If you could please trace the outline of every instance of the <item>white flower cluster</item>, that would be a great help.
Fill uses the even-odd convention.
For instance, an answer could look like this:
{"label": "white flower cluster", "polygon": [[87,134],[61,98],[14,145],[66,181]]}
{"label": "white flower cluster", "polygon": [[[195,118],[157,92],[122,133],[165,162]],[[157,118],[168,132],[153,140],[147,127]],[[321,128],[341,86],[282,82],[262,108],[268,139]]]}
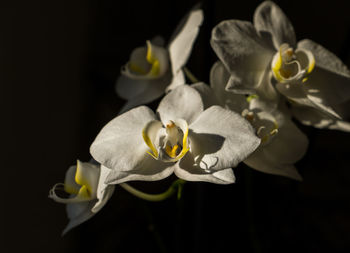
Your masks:
{"label": "white flower cluster", "polygon": [[[203,12],[198,8],[193,9],[183,20],[167,45],[159,38],[147,41],[145,46],[133,50],[116,83],[116,93],[127,101],[119,115],[103,127],[90,148],[91,155],[98,164],[78,162],[77,166],[70,167],[66,175],[65,183],[54,185],[49,197],[58,202],[67,203],[67,211],[70,222],[64,232],[92,217],[110,198],[116,185],[135,180],[150,181],[162,180],[174,173],[179,178],[186,181],[202,181],[219,184],[230,184],[236,182],[232,168],[242,162],[261,172],[284,176],[297,180],[302,180],[294,165],[307,151],[308,139],[293,122],[293,118],[306,125],[322,128],[350,131],[350,124],[344,120],[350,116],[346,106],[350,99],[350,71],[336,56],[311,40],[296,41],[293,26],[279,7],[271,1],[265,1],[255,10],[253,23],[239,20],[225,20],[212,29],[211,45],[219,59],[211,68],[209,85],[200,82],[187,85],[183,70],[203,20]],[[144,105],[164,95],[155,113]],[[70,198],[61,198],[55,193],[61,185],[66,193],[70,194]]]}

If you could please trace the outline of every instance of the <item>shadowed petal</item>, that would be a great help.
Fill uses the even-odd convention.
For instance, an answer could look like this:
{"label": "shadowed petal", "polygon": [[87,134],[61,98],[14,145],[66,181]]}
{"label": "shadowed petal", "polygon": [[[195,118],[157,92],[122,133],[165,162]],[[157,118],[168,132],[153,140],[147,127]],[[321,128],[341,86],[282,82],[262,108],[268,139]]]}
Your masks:
{"label": "shadowed petal", "polygon": [[261,172],[270,174],[283,176],[300,181],[302,180],[302,178],[294,166],[289,164],[277,164],[266,157],[264,152],[263,149],[258,148],[258,149],[245,160],[244,161],[245,164],[254,169]]}
{"label": "shadowed petal", "polygon": [[185,157],[177,163],[176,162],[174,173],[180,178],[189,181],[200,181],[213,183],[220,184],[229,184],[235,182],[235,177],[233,172],[231,168],[226,168],[218,170],[214,169],[207,168],[201,168],[199,164],[195,164],[195,160],[192,153],[187,153]]}
{"label": "shadowed petal", "polygon": [[190,86],[195,89],[200,95],[204,104],[204,110],[208,108],[213,105],[218,105],[220,104],[218,99],[217,98],[215,93],[211,87],[205,83],[199,82],[200,83],[195,83]]}
{"label": "shadowed petal", "polygon": [[149,103],[159,98],[164,94],[166,87],[170,81],[170,77],[169,72],[160,78],[156,79],[149,80],[131,79],[125,76],[121,75],[118,79],[116,85],[116,91],[118,95],[124,99],[128,100],[119,113],[120,114],[129,110],[137,106]]}
{"label": "shadowed petal", "polygon": [[327,49],[313,41],[308,39],[305,39],[298,42],[298,48],[300,48],[305,49],[311,51],[315,58],[316,64],[316,66],[345,77],[350,78],[350,72],[348,68],[346,66],[336,55],[329,51]]}
{"label": "shadowed petal", "polygon": [[248,103],[245,96],[236,94],[231,91],[226,91],[226,87],[229,79],[230,79],[230,75],[223,64],[219,60],[211,67],[210,78],[210,83],[212,90],[213,88],[214,93],[218,99],[220,105],[224,107],[232,110],[238,113],[243,111],[244,109],[248,107]]}
{"label": "shadowed petal", "polygon": [[270,62],[275,51],[275,50],[265,38],[261,37],[253,25],[249,22],[237,20],[228,20],[222,22],[215,27],[212,32],[211,43],[212,47],[231,75],[231,83],[230,87],[237,90],[239,89],[243,89],[252,93],[255,87],[259,85]]}
{"label": "shadowed petal", "polygon": [[66,234],[68,231],[93,217],[96,214],[91,211],[91,209],[94,205],[96,201],[86,201],[88,202],[71,203],[66,206],[67,215],[69,219],[69,223],[64,230],[63,229],[62,236]]}
{"label": "shadowed petal", "polygon": [[191,145],[191,152],[195,157],[199,156],[204,163],[216,163],[212,168],[218,170],[234,167],[243,160],[258,147],[260,143],[260,139],[255,136],[255,131],[250,124],[242,117],[233,111],[227,110],[219,106],[213,106],[203,112],[194,123],[190,125],[191,132],[189,136]]}
{"label": "shadowed petal", "polygon": [[293,106],[292,109],[293,115],[302,123],[306,125],[309,125],[318,128],[325,128],[350,132],[350,123],[345,121],[342,121],[336,118],[329,115],[316,110],[312,108],[308,108],[297,106]]}
{"label": "shadowed petal", "polygon": [[115,187],[114,185],[109,185],[105,184],[106,177],[107,177],[110,172],[110,169],[106,168],[107,167],[101,165],[100,168],[100,173],[98,185],[97,190],[97,197],[98,201],[95,204],[91,210],[94,214],[101,210],[102,207],[104,206],[114,193]]}
{"label": "shadowed petal", "polygon": [[267,145],[262,148],[265,155],[268,159],[275,162],[275,164],[288,164],[292,165],[301,159],[305,154],[307,150],[308,146],[308,140],[305,134],[299,130],[295,124],[290,120],[288,119],[284,121],[283,125],[279,127],[278,132],[272,141]]}
{"label": "shadowed petal", "polygon": [[271,1],[266,1],[258,6],[254,14],[254,25],[256,29],[260,32],[268,32],[272,34],[272,39],[276,50],[279,48],[281,44],[286,43],[295,48],[296,44],[296,38],[293,26],[287,17],[283,12],[276,4]]}

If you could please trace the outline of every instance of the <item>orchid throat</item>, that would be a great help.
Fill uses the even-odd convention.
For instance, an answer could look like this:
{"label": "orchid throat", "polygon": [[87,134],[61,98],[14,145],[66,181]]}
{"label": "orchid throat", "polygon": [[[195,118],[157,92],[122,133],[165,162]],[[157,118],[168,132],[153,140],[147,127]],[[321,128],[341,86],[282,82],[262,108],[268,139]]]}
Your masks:
{"label": "orchid throat", "polygon": [[307,81],[308,75],[313,71],[315,64],[315,59],[313,55],[310,51],[302,49],[297,49],[295,50],[288,45],[289,44],[284,43],[280,47],[278,52],[274,56],[271,65],[273,75],[278,82],[282,83],[297,82],[301,80],[303,82]]}
{"label": "orchid throat", "polygon": [[142,135],[145,143],[149,149],[148,154],[157,160],[161,160],[165,162],[175,162],[179,160],[186,154],[189,149],[188,136],[188,125],[186,121],[182,119],[178,119],[174,121],[169,121],[164,127],[160,121],[154,120],[147,123],[142,132]]}

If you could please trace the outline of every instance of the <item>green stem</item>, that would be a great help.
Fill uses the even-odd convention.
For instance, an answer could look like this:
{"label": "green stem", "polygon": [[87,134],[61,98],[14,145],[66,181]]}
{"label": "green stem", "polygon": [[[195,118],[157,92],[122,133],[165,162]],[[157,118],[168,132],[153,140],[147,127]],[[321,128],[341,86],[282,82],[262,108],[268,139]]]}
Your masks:
{"label": "green stem", "polygon": [[184,67],[183,69],[185,73],[185,74],[189,80],[193,83],[196,83],[200,82],[187,67]]}
{"label": "green stem", "polygon": [[119,184],[120,186],[130,193],[137,197],[148,201],[152,201],[155,202],[164,200],[170,197],[177,192],[178,187],[179,188],[181,189],[183,185],[186,181],[185,181],[181,179],[177,179],[177,180],[173,182],[171,186],[164,192],[159,194],[151,194],[145,193],[139,190],[138,190],[126,183]]}

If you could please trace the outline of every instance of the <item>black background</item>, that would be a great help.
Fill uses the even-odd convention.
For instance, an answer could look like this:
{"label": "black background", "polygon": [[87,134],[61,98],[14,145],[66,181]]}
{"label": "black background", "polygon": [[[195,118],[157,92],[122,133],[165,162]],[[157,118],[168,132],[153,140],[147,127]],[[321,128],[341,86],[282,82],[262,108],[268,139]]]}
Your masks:
{"label": "black background", "polygon": [[[160,203],[150,203],[137,199],[118,187],[109,203],[92,219],[71,231],[64,237],[59,236],[67,222],[64,206],[47,198],[49,189],[57,182],[62,182],[67,168],[78,160],[89,161],[89,146],[102,126],[114,117],[125,101],[117,97],[114,91],[114,84],[121,66],[127,61],[131,50],[158,34],[168,39],[180,19],[197,1],[192,0],[164,1],[61,0],[57,1],[0,1],[0,32],[1,183],[1,252],[196,252],[350,252],[350,179],[349,152],[350,134],[336,131],[321,130],[300,126],[310,138],[309,151],[297,166],[304,180],[301,184],[285,178],[259,173],[241,165],[235,169],[237,183],[227,186],[199,183],[186,183],[182,201],[172,198]],[[293,23],[298,39],[309,38],[323,45],[336,54],[349,66],[350,62],[350,22],[348,1],[277,1]],[[202,1],[205,14],[205,20],[188,65],[200,80],[208,81],[210,67],[217,60],[209,45],[210,31],[219,22],[225,19],[252,20],[254,10],[260,1],[208,1]],[[147,192],[160,192],[166,189],[174,177],[161,182],[133,184]],[[156,107],[157,101],[150,106]]]}

